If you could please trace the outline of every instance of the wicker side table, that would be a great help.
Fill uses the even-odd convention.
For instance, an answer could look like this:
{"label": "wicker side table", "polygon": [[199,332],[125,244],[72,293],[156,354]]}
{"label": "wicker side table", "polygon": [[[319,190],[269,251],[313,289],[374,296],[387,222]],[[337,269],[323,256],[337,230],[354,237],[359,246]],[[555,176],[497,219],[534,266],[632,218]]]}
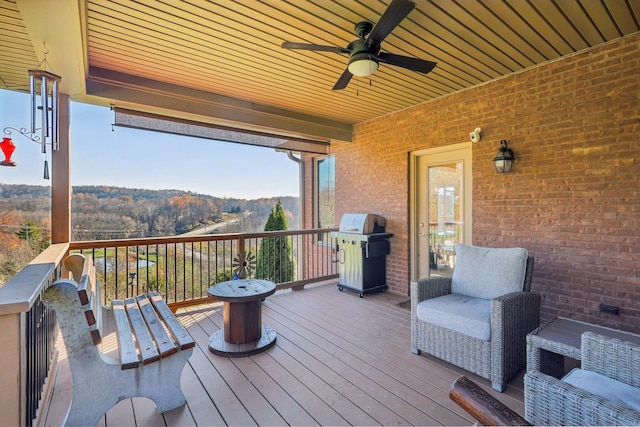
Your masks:
{"label": "wicker side table", "polygon": [[581,360],[581,337],[583,333],[589,331],[597,334],[620,339],[621,340],[640,344],[640,335],[633,334],[618,330],[595,325],[579,321],[559,317],[553,319],[531,332],[527,337],[527,372],[539,371],[560,379],[564,374],[564,358],[568,357],[577,360]]}

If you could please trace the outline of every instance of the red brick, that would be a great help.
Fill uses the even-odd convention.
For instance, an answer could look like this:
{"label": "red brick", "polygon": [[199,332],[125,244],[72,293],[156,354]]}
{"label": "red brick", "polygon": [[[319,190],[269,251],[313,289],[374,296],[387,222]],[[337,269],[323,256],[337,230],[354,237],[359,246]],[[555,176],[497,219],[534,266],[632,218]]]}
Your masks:
{"label": "red brick", "polygon": [[[388,232],[394,233],[391,243],[391,254],[387,259],[388,283],[391,291],[408,294],[409,257],[408,152],[467,141],[469,131],[479,125],[483,130],[482,140],[472,146],[473,170],[473,243],[486,246],[523,246],[537,258],[532,289],[543,296],[542,319],[560,315],[640,333],[640,208],[640,98],[640,34],[536,68],[354,126],[354,142],[332,144],[331,151],[336,155],[336,218],[349,211],[378,213],[388,219]],[[517,158],[512,172],[504,176],[496,175],[491,162],[501,139],[507,139]],[[604,315],[598,311],[600,301],[620,306],[620,316]],[[310,225],[312,188],[308,183],[305,222]],[[311,163],[308,159],[305,170],[308,180],[312,177]]]}

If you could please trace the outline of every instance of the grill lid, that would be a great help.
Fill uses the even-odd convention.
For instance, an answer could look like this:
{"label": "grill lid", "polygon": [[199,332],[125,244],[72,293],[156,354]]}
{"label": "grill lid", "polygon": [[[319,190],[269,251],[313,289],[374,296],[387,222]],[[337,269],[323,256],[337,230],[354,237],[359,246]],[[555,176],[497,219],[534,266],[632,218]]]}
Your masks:
{"label": "grill lid", "polygon": [[340,232],[356,234],[363,234],[382,233],[385,231],[386,221],[384,217],[373,214],[359,214],[349,213],[343,215],[340,222],[339,230]]}

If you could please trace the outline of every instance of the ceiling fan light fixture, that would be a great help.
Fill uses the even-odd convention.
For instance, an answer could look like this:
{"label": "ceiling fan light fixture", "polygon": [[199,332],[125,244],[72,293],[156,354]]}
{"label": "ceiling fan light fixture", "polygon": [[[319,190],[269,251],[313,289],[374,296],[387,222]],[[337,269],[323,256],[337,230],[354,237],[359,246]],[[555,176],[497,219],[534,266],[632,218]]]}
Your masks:
{"label": "ceiling fan light fixture", "polygon": [[357,53],[351,57],[349,62],[348,69],[350,73],[356,76],[364,77],[368,76],[372,74],[377,70],[379,65],[376,57],[368,53]]}

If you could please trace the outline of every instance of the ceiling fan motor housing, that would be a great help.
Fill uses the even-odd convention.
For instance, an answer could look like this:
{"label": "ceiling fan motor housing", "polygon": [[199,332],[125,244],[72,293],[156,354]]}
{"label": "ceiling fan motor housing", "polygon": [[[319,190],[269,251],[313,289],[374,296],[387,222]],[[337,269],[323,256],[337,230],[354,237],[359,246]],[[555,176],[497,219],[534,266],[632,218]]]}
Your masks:
{"label": "ceiling fan motor housing", "polygon": [[373,24],[367,21],[361,21],[363,22],[356,23],[354,27],[354,31],[356,35],[358,35],[361,39],[365,39],[366,35],[370,33],[373,27]]}
{"label": "ceiling fan motor housing", "polygon": [[350,51],[348,68],[351,74],[362,77],[372,75],[378,68],[379,63],[377,56],[381,46],[368,46],[367,42],[363,37],[350,43],[347,48]]}

